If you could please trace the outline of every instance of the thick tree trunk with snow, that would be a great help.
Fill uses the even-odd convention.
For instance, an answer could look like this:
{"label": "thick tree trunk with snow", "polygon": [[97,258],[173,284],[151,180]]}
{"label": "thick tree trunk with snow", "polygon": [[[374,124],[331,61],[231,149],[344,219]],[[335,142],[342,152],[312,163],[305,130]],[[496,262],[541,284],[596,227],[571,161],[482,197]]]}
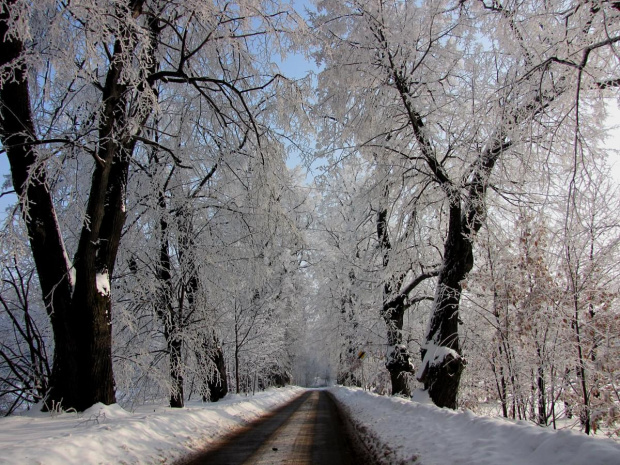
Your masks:
{"label": "thick tree trunk with snow", "polygon": [[70,321],[74,322],[74,336],[78,343],[78,356],[79,375],[83,380],[83,394],[74,407],[78,410],[82,410],[97,402],[108,404],[115,402],[112,362],[112,345],[111,314],[112,308],[110,278],[113,274],[122,231],[126,216],[124,202],[128,173],[129,162],[135,143],[130,140],[121,145],[117,139],[124,125],[125,89],[119,82],[119,71],[113,66],[109,72],[104,91],[105,117],[99,130],[100,143],[98,157],[102,162],[96,164],[92,179],[86,215],[74,261],[76,279],[71,308]]}
{"label": "thick tree trunk with snow", "polygon": [[[0,89],[0,99],[2,103],[1,138],[10,162],[14,188],[21,202],[22,212],[25,221],[47,311],[50,318],[54,334],[54,358],[49,392],[45,403],[48,408],[62,407],[82,410],[97,402],[111,403],[115,401],[111,362],[111,338],[109,322],[109,293],[105,296],[98,293],[94,274],[80,276],[77,283],[72,283],[70,267],[56,218],[43,164],[37,157],[35,131],[32,119],[26,70],[22,68],[16,74],[16,79],[3,85]],[[0,20],[0,54],[3,65],[18,58],[23,51],[23,44],[17,40],[7,38],[6,16],[4,11]],[[94,254],[84,250],[76,255],[80,270],[89,269],[88,264],[93,263]]]}
{"label": "thick tree trunk with snow", "polygon": [[[108,288],[105,295],[98,290],[96,285],[86,282],[80,286],[79,277],[69,314],[71,322],[71,336],[77,348],[75,355],[77,364],[76,377],[73,381],[76,385],[78,390],[74,399],[66,399],[66,393],[58,389],[65,381],[62,371],[62,365],[55,356],[50,399],[62,403],[63,408],[72,407],[79,411],[83,410],[98,402],[109,404],[115,403],[114,383],[111,350],[112,343],[111,330],[111,302]],[[72,341],[67,339],[66,344],[70,345]]]}
{"label": "thick tree trunk with snow", "polygon": [[413,366],[410,355],[406,347],[402,342],[402,331],[405,311],[404,298],[400,298],[384,304],[383,315],[388,329],[387,333],[389,349],[388,356],[386,362],[386,367],[390,374],[393,395],[399,395],[410,396],[411,394],[408,382],[408,378],[413,372]]}
{"label": "thick tree trunk with snow", "polygon": [[[465,365],[459,341],[458,326],[460,322],[459,309],[462,287],[462,282],[473,267],[473,239],[482,226],[482,219],[486,212],[485,200],[488,178],[499,156],[510,145],[500,134],[479,156],[478,162],[472,169],[467,190],[463,193],[455,190],[451,192],[452,187],[446,178],[442,183],[449,191],[449,219],[448,232],[444,247],[443,263],[439,275],[425,344],[421,349],[422,363],[416,376],[424,385],[434,403],[441,407],[456,408],[458,391],[461,375]],[[442,171],[438,170],[438,179],[442,179]]]}
{"label": "thick tree trunk with snow", "polygon": [[453,205],[450,209],[450,221],[443,263],[438,279],[432,314],[427,336],[427,342],[422,351],[423,362],[417,375],[435,404],[441,407],[456,408],[459,383],[464,366],[458,334],[459,316],[459,305],[462,288],[461,283],[473,266],[472,244],[470,239],[464,235],[461,212],[459,205]]}
{"label": "thick tree trunk with snow", "polygon": [[[102,108],[99,127],[99,142],[84,223],[75,257],[73,270],[64,246],[46,177],[44,161],[38,158],[37,146],[44,142],[37,139],[31,109],[27,71],[23,65],[15,71],[15,80],[4,83],[0,91],[1,104],[0,136],[9,158],[14,187],[20,201],[41,286],[43,297],[53,328],[55,352],[49,392],[46,402],[47,408],[74,408],[81,411],[98,402],[115,403],[111,353],[111,316],[110,277],[113,271],[125,217],[124,199],[130,158],[136,141],[126,133],[126,86],[121,83],[122,61],[112,59],[102,91]],[[0,15],[0,65],[18,61],[24,52],[24,45],[20,40],[7,35],[8,12],[5,8]],[[117,40],[114,46],[114,58],[123,55],[128,42]],[[143,1],[135,0],[130,6],[132,15],[138,15]],[[13,7],[14,0],[7,7]]]}

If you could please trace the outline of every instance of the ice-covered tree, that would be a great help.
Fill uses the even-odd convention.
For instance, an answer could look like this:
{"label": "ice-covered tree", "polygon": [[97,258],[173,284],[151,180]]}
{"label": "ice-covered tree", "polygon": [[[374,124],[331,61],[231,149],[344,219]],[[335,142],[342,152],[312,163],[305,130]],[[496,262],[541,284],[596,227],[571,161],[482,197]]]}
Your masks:
{"label": "ice-covered tree", "polygon": [[320,38],[316,58],[325,67],[320,74],[317,115],[324,123],[321,136],[328,151],[348,153],[351,149],[377,153],[388,166],[401,166],[418,184],[433,183],[437,216],[441,216],[444,243],[427,334],[417,375],[437,405],[455,408],[464,361],[459,335],[461,284],[473,267],[473,240],[483,224],[488,188],[501,181],[510,181],[512,171],[522,165],[543,166],[551,148],[571,141],[570,117],[576,102],[617,85],[618,6],[612,2],[599,2],[595,4],[539,2],[512,3],[435,1],[422,3],[376,0],[342,2],[318,2],[318,13],[312,17]]}
{"label": "ice-covered tree", "polygon": [[[291,14],[276,1],[205,2],[161,0],[62,2],[51,1],[34,2],[10,0],[3,2],[0,18],[0,98],[1,102],[0,139],[9,159],[14,188],[19,198],[44,299],[54,333],[54,360],[47,403],[83,410],[95,402],[113,403],[115,399],[112,365],[111,296],[110,278],[115,272],[116,260],[126,219],[130,172],[139,169],[153,147],[160,149],[171,165],[191,162],[181,137],[176,146],[169,146],[158,137],[169,129],[173,136],[183,117],[197,123],[193,128],[204,145],[216,147],[224,158],[242,145],[256,157],[264,157],[260,141],[264,122],[271,117],[276,86],[281,82],[271,65],[271,54],[286,42],[271,39],[288,31],[294,24]],[[63,228],[58,213],[61,205],[77,202],[82,231],[72,236]],[[197,112],[187,113],[180,107],[167,117],[165,128],[159,123],[165,103],[182,93]],[[53,167],[65,184],[77,180],[59,196],[50,174]],[[69,161],[76,170],[72,172],[63,164]]]}

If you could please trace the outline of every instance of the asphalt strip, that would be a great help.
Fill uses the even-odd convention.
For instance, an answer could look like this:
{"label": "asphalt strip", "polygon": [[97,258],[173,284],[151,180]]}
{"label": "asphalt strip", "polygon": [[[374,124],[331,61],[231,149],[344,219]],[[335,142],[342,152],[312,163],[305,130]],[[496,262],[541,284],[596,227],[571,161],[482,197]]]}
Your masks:
{"label": "asphalt strip", "polygon": [[359,442],[350,437],[353,432],[346,425],[341,413],[330,395],[324,391],[316,390],[306,392],[268,415],[234,432],[212,445],[209,449],[186,458],[175,465],[273,465],[277,464],[298,465],[320,464],[325,465],[347,465],[372,463],[360,448],[353,445]]}

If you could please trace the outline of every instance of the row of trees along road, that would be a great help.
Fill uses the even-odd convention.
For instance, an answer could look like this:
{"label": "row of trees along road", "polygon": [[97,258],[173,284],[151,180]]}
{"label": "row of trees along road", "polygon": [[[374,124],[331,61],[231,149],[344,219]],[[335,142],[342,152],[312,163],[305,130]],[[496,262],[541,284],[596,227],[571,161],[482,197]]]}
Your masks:
{"label": "row of trees along road", "polygon": [[[3,307],[27,345],[13,344],[4,359],[22,360],[10,367],[13,399],[28,390],[28,402],[46,397],[47,406],[83,409],[95,402],[144,401],[166,392],[175,407],[196,393],[215,400],[233,384],[238,391],[287,381],[295,364],[322,375],[334,368],[337,380],[409,396],[419,381],[437,405],[456,409],[458,399],[471,406],[481,397],[497,399],[504,415],[550,424],[562,400],[589,431],[601,409],[620,403],[613,357],[617,352],[617,216],[612,208],[618,193],[604,187],[603,121],[609,97],[616,97],[619,84],[620,4],[612,1],[562,2],[439,1],[407,2],[392,0],[317,1],[306,26],[287,6],[276,1],[194,2],[167,0],[88,1],[76,3],[6,1],[0,18],[1,102],[0,137],[8,158],[25,230],[14,221],[5,233]],[[288,150],[308,148],[311,134],[325,167],[306,194],[297,189],[284,163]],[[321,65],[315,80],[291,82],[274,72],[273,57],[293,45]],[[43,320],[26,305],[35,274],[53,334],[53,343]],[[45,341],[54,353],[52,368],[46,365]],[[322,344],[313,354],[294,342]],[[21,246],[28,237],[34,266]]]}
{"label": "row of trees along road", "polygon": [[[150,272],[151,284],[128,303],[136,320],[148,307],[155,313],[165,343],[163,351],[169,358],[171,406],[183,405],[182,345],[189,327],[193,328],[195,357],[212,360],[207,375],[222,364],[218,338],[203,312],[219,303],[204,295],[207,271],[198,246],[240,249],[238,260],[250,261],[276,244],[273,237],[296,229],[294,224],[281,225],[273,204],[288,196],[283,147],[273,131],[290,128],[291,114],[281,120],[280,103],[288,97],[290,83],[272,71],[271,56],[288,45],[287,31],[295,26],[295,16],[277,1],[250,2],[197,2],[154,0],[71,2],[3,2],[0,20],[1,91],[1,141],[8,158],[44,302],[52,327],[54,355],[45,406],[82,410],[97,402],[116,402],[113,368],[113,300],[110,277],[122,277],[123,286],[140,286]],[[240,226],[230,236],[218,226],[235,227],[228,215]],[[206,245],[197,242],[207,230],[212,242]],[[121,253],[121,238],[129,244]],[[252,244],[243,244],[249,234]]]}
{"label": "row of trees along road", "polygon": [[[407,306],[418,300],[408,298],[425,280],[435,279],[434,295],[424,342],[420,345],[422,361],[415,374],[437,405],[454,408],[465,363],[459,329],[462,283],[474,266],[474,240],[484,222],[490,188],[499,195],[520,198],[524,193],[521,172],[533,168],[539,176],[551,161],[580,160],[593,145],[592,135],[583,131],[585,120],[593,115],[585,106],[615,94],[618,81],[619,4],[614,2],[472,2],[432,1],[423,3],[375,0],[342,2],[320,1],[312,22],[320,38],[316,58],[324,65],[319,77],[316,118],[322,121],[319,140],[332,165],[351,157],[361,157],[369,174],[367,193],[376,224],[377,259],[381,262],[383,297],[381,312],[387,326],[388,366],[394,393],[410,394],[406,383],[395,381],[411,372],[411,355],[402,341],[403,315]],[[437,248],[437,238],[437,234],[444,245]]]}

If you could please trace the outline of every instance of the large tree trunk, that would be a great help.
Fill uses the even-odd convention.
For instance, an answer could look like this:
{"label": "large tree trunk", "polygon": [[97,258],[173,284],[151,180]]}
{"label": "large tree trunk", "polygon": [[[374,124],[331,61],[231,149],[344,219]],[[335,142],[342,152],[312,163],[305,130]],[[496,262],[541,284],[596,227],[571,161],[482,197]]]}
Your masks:
{"label": "large tree trunk", "polygon": [[443,266],[438,277],[432,315],[427,336],[427,342],[422,351],[423,361],[417,375],[435,404],[441,407],[456,408],[459,383],[464,366],[458,334],[460,296],[462,291],[461,282],[473,266],[472,245],[470,239],[464,235],[461,220],[461,210],[458,204],[450,207],[450,220],[444,255]]}
{"label": "large tree trunk", "polygon": [[382,41],[386,44],[386,49],[391,65],[390,72],[407,113],[410,126],[422,156],[434,180],[446,193],[449,204],[449,218],[448,235],[445,242],[442,267],[439,273],[426,341],[421,350],[422,363],[416,374],[417,379],[422,382],[436,405],[443,407],[456,408],[456,399],[464,364],[458,339],[459,307],[462,289],[461,282],[473,266],[472,240],[482,225],[482,218],[486,212],[485,199],[489,176],[502,152],[510,146],[500,123],[497,133],[492,135],[488,143],[479,154],[476,162],[472,164],[468,176],[461,177],[468,182],[464,189],[455,184],[442,161],[438,158],[432,142],[426,129],[422,115],[414,107],[408,80],[394,64],[394,58],[381,32]]}
{"label": "large tree trunk", "polygon": [[[76,343],[71,336],[71,322],[68,317],[72,292],[64,246],[59,231],[49,190],[44,167],[39,164],[33,147],[36,139],[30,104],[29,88],[26,68],[22,66],[15,71],[15,79],[0,86],[0,135],[10,163],[13,185],[20,202],[42,290],[43,298],[53,329],[55,350],[51,382],[52,389],[62,392],[63,396],[52,396],[52,400],[66,399],[66,406],[79,396],[79,383],[75,383],[77,377]],[[0,65],[3,66],[18,59],[23,52],[23,44],[18,40],[6,38],[8,13],[5,8],[0,14]]]}
{"label": "large tree trunk", "polygon": [[392,389],[392,395],[398,395],[411,396],[408,380],[409,376],[413,373],[414,369],[411,359],[411,356],[407,348],[402,342],[402,331],[405,311],[404,298],[400,298],[385,304],[384,303],[383,313],[384,319],[388,328],[387,333],[389,350],[386,362],[386,367],[390,374]]}
{"label": "large tree trunk", "polygon": [[[72,278],[73,271],[64,246],[46,176],[44,162],[39,159],[36,148],[38,144],[31,108],[27,71],[23,65],[15,71],[15,79],[6,81],[0,89],[1,112],[0,123],[0,138],[8,156],[15,190],[19,198],[41,287],[43,298],[54,332],[54,359],[46,408],[74,408],[81,411],[98,402],[115,403],[111,353],[111,303],[109,278],[112,274],[125,218],[124,200],[129,162],[136,141],[126,133],[126,88],[121,82],[122,61],[112,58],[102,95],[103,108],[100,118],[99,143],[84,224],[75,256],[75,283]],[[18,61],[25,50],[21,40],[7,35],[8,8],[14,7],[16,0],[10,0],[0,14],[0,65]],[[114,57],[121,57],[131,41],[118,39],[114,46]],[[130,3],[131,15],[139,15],[143,1],[136,0]]]}
{"label": "large tree trunk", "polygon": [[170,375],[172,386],[170,397],[170,407],[175,408],[184,408],[184,382],[183,371],[182,348],[182,340],[175,335],[168,338],[167,344],[170,360]]}
{"label": "large tree trunk", "polygon": [[485,200],[488,178],[499,156],[510,145],[500,133],[486,149],[482,151],[468,178],[468,187],[465,192],[455,189],[442,169],[434,165],[435,159],[429,157],[429,166],[434,167],[437,178],[448,194],[449,210],[449,220],[447,237],[444,246],[444,257],[438,279],[426,341],[421,350],[422,362],[416,374],[417,379],[423,383],[431,398],[437,406],[455,409],[457,405],[457,398],[461,375],[465,365],[461,350],[458,333],[460,300],[462,289],[462,282],[473,267],[473,239],[482,226],[482,221],[486,211]]}

